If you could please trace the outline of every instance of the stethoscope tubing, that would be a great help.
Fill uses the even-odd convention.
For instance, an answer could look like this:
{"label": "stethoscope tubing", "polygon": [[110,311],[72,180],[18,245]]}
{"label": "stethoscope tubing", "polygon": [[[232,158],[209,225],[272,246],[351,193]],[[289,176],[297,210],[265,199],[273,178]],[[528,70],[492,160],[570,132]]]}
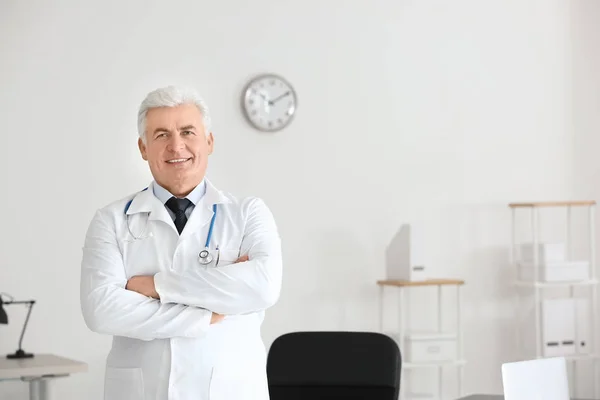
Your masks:
{"label": "stethoscope tubing", "polygon": [[[213,214],[210,225],[206,240],[204,249],[199,252],[198,256],[200,264],[204,265],[208,265],[213,261],[213,257],[210,253],[209,247],[212,236],[217,213],[217,204],[213,204]],[[133,199],[131,199],[126,205],[124,212],[126,216],[126,222],[127,228],[132,237],[136,240],[140,239],[145,233],[147,228],[147,223],[143,232],[139,237],[135,235],[131,232],[129,221],[129,216],[127,212],[131,204]],[[143,191],[148,189],[146,187]],[[205,256],[203,257],[204,252]]]}

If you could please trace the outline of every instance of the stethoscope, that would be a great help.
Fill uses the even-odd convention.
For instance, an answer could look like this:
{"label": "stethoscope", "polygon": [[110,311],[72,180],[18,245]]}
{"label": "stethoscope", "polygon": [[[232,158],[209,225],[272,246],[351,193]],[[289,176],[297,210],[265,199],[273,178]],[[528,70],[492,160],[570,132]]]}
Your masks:
{"label": "stethoscope", "polygon": [[[198,258],[201,265],[207,265],[211,263],[214,259],[214,258],[209,249],[209,247],[212,235],[214,224],[216,218],[217,212],[217,204],[213,204],[213,214],[210,225],[204,249],[200,251]],[[216,248],[217,256],[216,265],[219,261],[219,256],[220,254],[218,246]]]}
{"label": "stethoscope", "polygon": [[[204,249],[201,250],[198,255],[198,260],[201,265],[208,265],[214,261],[215,257],[211,252],[209,248],[217,213],[217,204],[213,204],[213,215],[211,219],[209,230],[205,244]],[[148,212],[145,226],[142,234],[138,236],[134,235],[130,228],[129,218],[129,214],[127,212],[133,200],[134,199],[130,199],[126,205],[124,212],[126,216],[126,220],[127,228],[130,234],[134,239],[134,240],[138,240],[142,238],[146,232],[148,224],[147,222],[149,217],[150,213]],[[216,265],[219,262],[220,254],[219,248],[217,245],[216,249]],[[141,191],[148,190],[146,188]]]}

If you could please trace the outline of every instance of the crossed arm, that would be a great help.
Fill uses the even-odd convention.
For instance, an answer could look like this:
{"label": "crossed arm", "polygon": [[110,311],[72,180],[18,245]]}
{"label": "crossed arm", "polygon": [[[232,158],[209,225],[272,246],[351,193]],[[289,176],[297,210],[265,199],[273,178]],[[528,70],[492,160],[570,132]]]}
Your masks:
{"label": "crossed arm", "polygon": [[160,300],[162,304],[183,304],[208,309],[219,314],[231,315],[251,313],[269,308],[277,301],[280,293],[282,264],[280,240],[272,214],[261,200],[253,199],[243,208],[247,214],[245,218],[246,223],[241,248],[242,257],[232,264],[209,268],[184,268],[184,272],[162,271],[153,276],[137,276],[130,279],[126,288]]}
{"label": "crossed arm", "polygon": [[203,335],[211,324],[221,321],[223,314],[238,314],[266,309],[278,300],[281,282],[281,254],[279,237],[271,214],[262,201],[256,199],[248,206],[247,224],[242,246],[243,258],[230,265],[206,270],[194,268],[188,274],[177,274],[173,272],[161,272],[153,276],[135,277],[127,280],[121,253],[115,238],[115,230],[109,215],[98,211],[94,217],[87,232],[83,253],[81,280],[81,303],[84,320],[90,329],[96,332],[145,340],[175,337],[197,337]]}

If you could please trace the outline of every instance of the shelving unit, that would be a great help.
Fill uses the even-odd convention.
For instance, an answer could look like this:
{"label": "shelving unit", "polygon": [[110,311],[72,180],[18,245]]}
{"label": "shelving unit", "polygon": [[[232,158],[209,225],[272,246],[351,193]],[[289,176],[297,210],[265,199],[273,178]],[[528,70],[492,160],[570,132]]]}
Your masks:
{"label": "shelving unit", "polygon": [[[512,242],[510,260],[515,272],[516,304],[516,334],[518,354],[521,360],[559,356],[568,360],[573,373],[570,386],[573,397],[577,397],[577,361],[588,360],[593,362],[593,396],[597,398],[599,385],[598,366],[598,312],[597,289],[598,285],[595,248],[596,243],[595,230],[595,201],[564,201],[551,202],[511,203]],[[566,230],[564,243],[546,243],[541,240],[540,221],[540,212],[542,208],[558,209],[566,214]],[[587,257],[582,259],[573,259],[573,211],[575,207],[587,209]],[[523,210],[529,213],[531,240],[524,243],[517,243],[517,210]],[[527,307],[523,298],[526,294],[534,300],[530,314],[523,315]],[[546,293],[562,289],[568,295],[550,296]],[[574,296],[577,288],[585,289],[588,296]],[[556,324],[562,325],[557,330]]]}
{"label": "shelving unit", "polygon": [[[464,284],[464,280],[448,279],[431,279],[423,281],[385,280],[376,281],[380,288],[380,331],[395,339],[401,350],[403,359],[401,379],[400,400],[417,399],[442,399],[442,370],[449,367],[457,369],[457,380],[458,392],[456,397],[462,397],[465,361],[463,355],[461,308],[461,288]],[[415,288],[437,286],[437,329],[431,332],[417,332],[411,329],[408,325],[410,313],[410,307],[407,290]],[[437,395],[429,393],[423,394],[411,393],[407,373],[414,370],[424,368],[433,369],[438,371],[438,380]],[[456,291],[456,331],[450,332],[444,332],[442,325],[442,290],[443,286],[454,287]],[[384,293],[385,287],[390,287],[398,290],[398,307],[399,315],[397,332],[384,332]]]}

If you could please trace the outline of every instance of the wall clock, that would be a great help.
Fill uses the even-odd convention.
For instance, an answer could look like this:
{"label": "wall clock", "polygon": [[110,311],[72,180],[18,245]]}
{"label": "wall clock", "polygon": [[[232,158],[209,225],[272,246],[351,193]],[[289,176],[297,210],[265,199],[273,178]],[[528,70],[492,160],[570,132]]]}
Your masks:
{"label": "wall clock", "polygon": [[287,126],[293,120],[297,106],[297,96],[291,84],[281,77],[273,74],[262,74],[250,80],[244,89],[242,99],[242,107],[246,117],[250,124],[259,130],[269,132],[279,131]]}

